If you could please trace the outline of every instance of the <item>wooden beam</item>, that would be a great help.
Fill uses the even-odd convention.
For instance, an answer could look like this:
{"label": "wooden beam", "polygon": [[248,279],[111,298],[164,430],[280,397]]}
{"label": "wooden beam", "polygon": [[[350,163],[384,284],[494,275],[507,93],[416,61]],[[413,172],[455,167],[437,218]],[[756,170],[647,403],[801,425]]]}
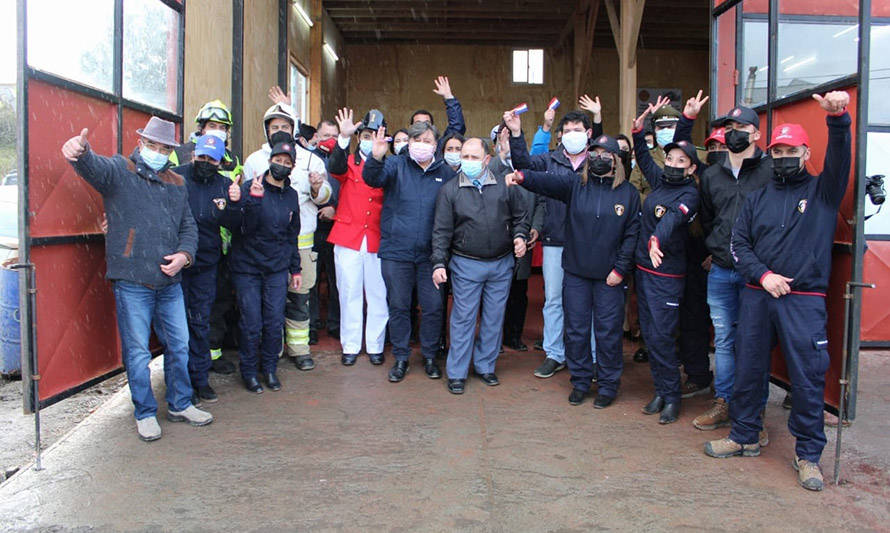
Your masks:
{"label": "wooden beam", "polygon": [[321,120],[322,112],[322,85],[324,56],[323,51],[323,21],[322,0],[310,0],[310,14],[313,24],[310,30],[310,44],[309,109],[309,117],[300,117],[305,123],[314,124]]}
{"label": "wooden beam", "polygon": [[[622,0],[621,5],[620,18],[618,24],[619,86],[619,121],[621,133],[630,134],[632,122],[636,116],[637,67],[636,54],[641,20],[646,0]],[[614,25],[614,19],[609,21]]]}
{"label": "wooden beam", "polygon": [[582,86],[585,81],[593,46],[596,22],[600,4],[600,0],[592,0],[585,3],[586,11],[580,12],[574,19],[574,43],[573,84],[575,100],[576,102],[582,93]]}

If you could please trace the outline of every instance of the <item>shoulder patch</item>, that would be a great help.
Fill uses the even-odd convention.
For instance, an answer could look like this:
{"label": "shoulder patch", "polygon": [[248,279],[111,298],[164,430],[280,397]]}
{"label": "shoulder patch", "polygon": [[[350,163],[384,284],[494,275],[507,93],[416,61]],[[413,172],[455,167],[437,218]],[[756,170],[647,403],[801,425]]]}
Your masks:
{"label": "shoulder patch", "polygon": [[225,198],[216,198],[212,200],[218,210],[223,210],[226,208],[227,202]]}
{"label": "shoulder patch", "polygon": [[614,206],[614,210],[617,216],[623,216],[623,215],[625,211],[625,206],[622,204],[615,204]]}
{"label": "shoulder patch", "polygon": [[655,217],[658,219],[662,218],[666,212],[666,208],[664,206],[660,205],[656,205],[654,211]]}
{"label": "shoulder patch", "polygon": [[801,214],[805,213],[807,206],[807,199],[801,199],[798,204],[797,209]]}

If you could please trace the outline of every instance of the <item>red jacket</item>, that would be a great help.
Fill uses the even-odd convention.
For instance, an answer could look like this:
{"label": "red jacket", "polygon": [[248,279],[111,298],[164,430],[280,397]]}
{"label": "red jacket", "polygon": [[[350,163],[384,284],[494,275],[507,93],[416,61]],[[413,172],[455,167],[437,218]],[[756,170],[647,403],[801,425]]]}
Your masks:
{"label": "red jacket", "polygon": [[360,249],[363,238],[367,236],[367,252],[378,253],[380,242],[380,227],[384,193],[382,189],[370,187],[362,179],[364,160],[357,162],[354,154],[349,154],[336,144],[327,163],[330,175],[341,183],[338,204],[335,217],[335,222],[327,240],[331,243],[356,250]]}

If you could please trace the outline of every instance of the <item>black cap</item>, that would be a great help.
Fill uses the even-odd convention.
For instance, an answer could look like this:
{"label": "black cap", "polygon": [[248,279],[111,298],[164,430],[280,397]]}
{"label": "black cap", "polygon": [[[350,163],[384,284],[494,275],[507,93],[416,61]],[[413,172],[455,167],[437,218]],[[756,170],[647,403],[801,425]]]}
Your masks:
{"label": "black cap", "polygon": [[685,140],[682,140],[674,142],[668,143],[664,148],[665,155],[675,148],[680,149],[685,154],[695,163],[697,162],[697,149],[694,144]]}
{"label": "black cap", "polygon": [[752,109],[744,106],[740,106],[731,110],[725,117],[721,125],[725,125],[729,122],[735,122],[743,124],[749,124],[754,126],[759,129],[759,124],[760,122],[758,114]]}
{"label": "black cap", "polygon": [[295,162],[296,156],[295,147],[293,143],[289,142],[283,142],[275,145],[272,149],[270,154],[270,158],[276,155],[282,154],[286,154],[290,156],[292,161]]}
{"label": "black cap", "polygon": [[308,141],[316,134],[317,130],[312,126],[308,124],[301,122],[299,126],[299,136],[303,138]]}
{"label": "black cap", "polygon": [[383,113],[376,109],[372,109],[367,112],[362,121],[361,130],[370,129],[375,131],[382,127],[386,129],[386,122]]}
{"label": "black cap", "polygon": [[591,139],[588,146],[588,150],[598,147],[605,149],[608,153],[617,154],[620,152],[620,148],[616,139],[607,135],[602,135]]}

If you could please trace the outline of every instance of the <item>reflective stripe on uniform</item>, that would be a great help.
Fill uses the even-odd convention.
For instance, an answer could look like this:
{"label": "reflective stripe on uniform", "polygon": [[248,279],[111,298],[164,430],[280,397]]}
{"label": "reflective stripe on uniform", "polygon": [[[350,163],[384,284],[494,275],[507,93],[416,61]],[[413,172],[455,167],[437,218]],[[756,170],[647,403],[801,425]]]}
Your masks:
{"label": "reflective stripe on uniform", "polygon": [[211,349],[210,352],[211,358],[212,360],[216,360],[222,357],[222,350],[219,348],[215,349]]}
{"label": "reflective stripe on uniform", "polygon": [[309,337],[309,327],[298,329],[290,328],[286,328],[286,341],[288,345],[308,345]]}
{"label": "reflective stripe on uniform", "polygon": [[314,246],[314,233],[309,233],[305,234],[298,235],[298,248],[302,249],[311,248]]}

